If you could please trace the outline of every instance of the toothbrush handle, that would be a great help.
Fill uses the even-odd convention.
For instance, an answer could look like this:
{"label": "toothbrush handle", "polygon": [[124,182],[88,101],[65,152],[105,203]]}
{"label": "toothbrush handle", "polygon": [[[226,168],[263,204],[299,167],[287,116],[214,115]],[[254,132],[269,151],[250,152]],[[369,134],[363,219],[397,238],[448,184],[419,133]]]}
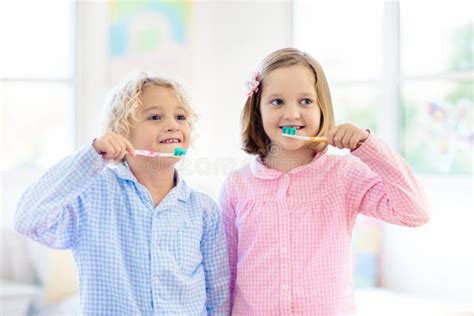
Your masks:
{"label": "toothbrush handle", "polygon": [[[327,142],[327,137],[306,136],[296,135],[292,135],[284,134],[284,136],[297,139],[303,140],[311,142]],[[364,142],[359,141],[357,144],[359,146]]]}
{"label": "toothbrush handle", "polygon": [[325,137],[307,136],[295,135],[291,135],[291,137],[298,139],[299,139],[312,142],[326,142],[327,140],[327,138]]}
{"label": "toothbrush handle", "polygon": [[166,153],[156,152],[145,150],[135,150],[135,154],[138,155],[149,157],[175,157],[174,153]]}
{"label": "toothbrush handle", "polygon": [[157,153],[157,156],[160,157],[174,157],[174,153]]}
{"label": "toothbrush handle", "polygon": [[146,150],[135,150],[135,154],[137,155],[149,157],[158,157],[160,156],[159,153]]}
{"label": "toothbrush handle", "polygon": [[311,142],[327,142],[327,138],[325,137],[321,137],[309,136],[311,137],[307,137],[307,140]]}
{"label": "toothbrush handle", "polygon": [[298,139],[306,141],[315,142],[324,142],[327,140],[326,137],[305,136],[300,135],[288,134],[283,134],[283,136],[291,138]]}
{"label": "toothbrush handle", "polygon": [[[309,141],[312,142],[327,142],[327,138],[325,137],[309,137]],[[357,144],[359,146],[364,142],[359,141]]]}

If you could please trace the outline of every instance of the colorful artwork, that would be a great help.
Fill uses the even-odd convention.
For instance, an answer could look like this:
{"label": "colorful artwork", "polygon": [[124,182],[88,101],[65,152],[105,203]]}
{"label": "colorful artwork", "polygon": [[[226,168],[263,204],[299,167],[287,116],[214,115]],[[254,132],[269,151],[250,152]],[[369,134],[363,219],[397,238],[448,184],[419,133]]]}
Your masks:
{"label": "colorful artwork", "polygon": [[[402,133],[402,151],[412,167],[417,171],[422,172],[447,173],[472,173],[472,154],[474,147],[473,116],[474,104],[474,83],[466,81],[452,84],[448,83],[440,83],[439,87],[430,83],[423,84],[417,83],[407,89],[404,107]],[[416,98],[419,93],[426,88],[431,90],[423,93],[423,98]]]}
{"label": "colorful artwork", "polygon": [[379,263],[382,239],[382,225],[380,221],[374,218],[360,215],[357,219],[353,232],[353,242],[352,246],[353,250],[353,269],[354,287],[365,287],[376,286],[378,285],[380,268]]}
{"label": "colorful artwork", "polygon": [[436,128],[430,131],[430,136],[434,139],[439,139],[443,141],[435,143],[437,151],[445,155],[448,155],[452,160],[458,146],[449,146],[449,143],[455,144],[458,142],[463,143],[468,146],[474,146],[474,135],[472,129],[472,122],[468,122],[469,118],[469,107],[474,106],[467,99],[463,99],[454,104],[449,104],[445,102],[436,102],[436,101],[428,103],[426,107],[426,112],[430,120],[430,124],[435,126]]}
{"label": "colorful artwork", "polygon": [[109,55],[110,59],[109,72],[110,80],[114,82],[131,72],[144,71],[167,76],[171,74],[175,77],[185,77],[189,71],[190,61],[189,33],[191,10],[191,2],[154,0],[134,1],[120,1],[114,0],[109,2],[110,21],[109,32]]}

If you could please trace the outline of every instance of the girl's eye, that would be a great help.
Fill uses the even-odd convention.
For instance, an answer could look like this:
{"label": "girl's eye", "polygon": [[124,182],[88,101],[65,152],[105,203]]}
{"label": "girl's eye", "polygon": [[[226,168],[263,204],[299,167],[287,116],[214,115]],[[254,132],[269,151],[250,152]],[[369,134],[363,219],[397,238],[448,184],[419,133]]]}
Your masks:
{"label": "girl's eye", "polygon": [[184,115],[177,115],[177,120],[183,120],[183,121],[187,120],[187,117]]}
{"label": "girl's eye", "polygon": [[308,98],[305,98],[301,100],[301,104],[306,105],[308,105],[313,103],[313,100],[312,100]]}
{"label": "girl's eye", "polygon": [[156,121],[161,120],[161,116],[159,115],[153,115],[149,117],[149,120]]}
{"label": "girl's eye", "polygon": [[283,100],[279,99],[275,99],[271,101],[271,104],[274,105],[278,106],[283,105],[284,101],[283,103]]}

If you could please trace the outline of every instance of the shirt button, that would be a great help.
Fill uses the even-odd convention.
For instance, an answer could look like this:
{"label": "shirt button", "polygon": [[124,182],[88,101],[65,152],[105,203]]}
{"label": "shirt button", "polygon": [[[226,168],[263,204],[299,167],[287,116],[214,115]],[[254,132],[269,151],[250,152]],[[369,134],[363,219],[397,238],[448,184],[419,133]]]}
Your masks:
{"label": "shirt button", "polygon": [[283,287],[284,290],[288,290],[288,285],[286,284],[284,284]]}
{"label": "shirt button", "polygon": [[282,247],[281,250],[282,253],[285,254],[287,253],[287,248],[286,247]]}
{"label": "shirt button", "polygon": [[155,275],[153,278],[154,282],[157,283],[159,282],[159,277]]}

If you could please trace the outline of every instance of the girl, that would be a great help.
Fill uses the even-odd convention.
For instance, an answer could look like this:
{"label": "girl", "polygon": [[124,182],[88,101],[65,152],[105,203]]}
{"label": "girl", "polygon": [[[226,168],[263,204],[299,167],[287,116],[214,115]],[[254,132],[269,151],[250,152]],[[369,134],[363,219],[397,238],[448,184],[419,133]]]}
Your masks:
{"label": "girl", "polygon": [[[259,72],[254,76],[242,116],[244,150],[258,157],[247,166],[230,174],[224,183],[220,198],[227,238],[231,272],[231,304],[234,315],[346,315],[355,313],[352,283],[351,241],[352,228],[359,212],[391,223],[407,226],[418,226],[426,223],[429,219],[427,202],[420,186],[406,162],[369,131],[347,124],[334,127],[333,111],[328,85],[322,69],[312,57],[295,49],[281,49],[264,58]],[[327,136],[326,143],[310,143],[281,135],[283,130],[291,129],[301,136]],[[351,156],[326,156],[326,144],[351,150]]]}
{"label": "girl", "polygon": [[[16,227],[18,231],[36,241],[53,248],[71,248],[79,271],[80,315],[187,315],[224,314],[228,312],[228,288],[229,282],[228,261],[223,227],[220,223],[217,206],[209,197],[190,188],[174,168],[178,158],[170,157],[153,158],[135,155],[139,149],[171,154],[178,147],[187,149],[191,140],[190,131],[194,114],[178,85],[170,81],[142,74],[121,86],[113,93],[109,106],[107,133],[89,144],[76,154],[58,163],[24,193],[16,212]],[[113,160],[118,163],[109,164]]]}

